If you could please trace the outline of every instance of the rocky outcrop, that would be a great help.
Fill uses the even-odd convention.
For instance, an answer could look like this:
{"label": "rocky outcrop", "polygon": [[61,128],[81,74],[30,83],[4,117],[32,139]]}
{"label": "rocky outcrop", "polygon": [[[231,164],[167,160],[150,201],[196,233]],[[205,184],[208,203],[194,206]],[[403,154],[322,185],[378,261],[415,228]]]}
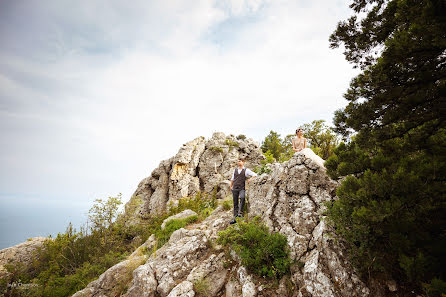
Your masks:
{"label": "rocky outcrop", "polygon": [[[217,131],[210,139],[199,137],[183,145],[175,156],[167,160],[162,161],[149,177],[143,179],[139,184],[131,199],[126,206],[126,211],[130,212],[130,206],[135,199],[142,199],[142,204],[135,212],[134,218],[147,217],[163,213],[172,205],[176,205],[180,199],[186,196],[192,196],[200,192],[212,193],[215,189],[218,198],[225,198],[230,191],[229,186],[229,180],[238,157],[246,157],[246,166],[252,168],[258,165],[263,158],[258,144],[251,139],[238,139],[232,135],[228,136]],[[131,222],[136,223],[137,219]]]}
{"label": "rocky outcrop", "polygon": [[362,283],[346,260],[342,247],[338,244],[332,231],[325,222],[322,214],[325,207],[324,202],[335,199],[335,191],[338,184],[327,176],[324,168],[306,155],[297,153],[288,161],[282,164],[273,164],[273,172],[269,175],[263,175],[254,181],[250,190],[251,215],[261,217],[271,231],[279,232],[287,236],[292,259],[299,263],[293,267],[292,281],[298,290],[296,296],[365,296],[369,295],[369,289]]}
{"label": "rocky outcrop", "polygon": [[175,215],[169,217],[164,220],[161,226],[161,229],[165,229],[166,224],[170,221],[173,220],[177,220],[186,219],[195,216],[197,216],[197,213],[189,209],[187,209]]}
{"label": "rocky outcrop", "polygon": [[[159,249],[151,253],[155,240],[153,235],[139,250],[145,250],[148,256],[141,265],[134,269],[129,277],[129,269],[122,267],[122,274],[126,275],[128,282],[121,296],[131,297],[142,296],[242,296],[246,297],[277,296],[283,297],[326,296],[344,297],[351,296],[370,296],[370,290],[359,278],[347,260],[342,245],[325,221],[323,214],[325,202],[336,198],[335,191],[338,184],[327,176],[323,167],[312,159],[311,155],[296,153],[288,162],[271,164],[271,174],[264,174],[254,179],[247,190],[250,205],[248,219],[259,215],[271,231],[286,234],[293,264],[290,275],[285,276],[277,286],[272,286],[270,281],[251,274],[240,262],[235,254],[230,265],[227,265],[227,256],[215,242],[218,232],[227,228],[232,216],[232,210],[225,210],[221,205],[208,217],[203,221],[175,231],[167,243]],[[188,192],[192,187],[194,178],[198,176],[201,190],[212,184],[220,185],[218,189],[219,193],[229,193],[222,184],[230,171],[229,164],[217,162],[219,153],[214,156],[208,147],[223,143],[223,136],[214,134],[213,138],[204,144],[204,151],[199,146],[203,139],[196,139],[193,143],[198,147],[192,150],[190,144],[169,162],[171,169],[163,173],[168,177],[167,193],[182,193],[175,187],[179,184],[172,182],[172,173],[178,182],[183,176],[192,183],[187,188]],[[111,277],[102,275],[94,286],[89,285],[88,295],[74,295],[77,296],[110,296],[105,292],[112,292],[119,282],[113,282]],[[226,147],[227,153],[222,155],[224,160],[236,160],[242,149],[239,145],[238,149]],[[205,177],[196,173],[192,174],[189,168],[196,165],[195,170],[216,177],[212,183],[201,181]],[[107,272],[116,279],[126,279],[115,273],[119,265]],[[147,205],[156,205],[156,201],[152,201],[156,188],[146,201]],[[163,201],[174,201],[179,196],[167,196]],[[173,169],[178,164],[190,164],[180,169]],[[133,256],[141,256],[136,250]],[[200,151],[200,157],[194,155]]]}
{"label": "rocky outcrop", "polygon": [[11,247],[0,250],[0,279],[7,277],[8,273],[5,267],[6,264],[11,263],[22,265],[26,267],[31,263],[34,256],[34,252],[39,248],[43,246],[43,243],[49,238],[45,237],[35,237],[27,240],[27,241]]}

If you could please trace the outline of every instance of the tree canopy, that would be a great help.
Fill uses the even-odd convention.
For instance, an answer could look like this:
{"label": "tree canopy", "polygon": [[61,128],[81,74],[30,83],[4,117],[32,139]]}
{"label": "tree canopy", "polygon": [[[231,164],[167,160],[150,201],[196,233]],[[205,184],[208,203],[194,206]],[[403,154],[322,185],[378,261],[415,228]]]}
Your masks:
{"label": "tree canopy", "polygon": [[330,39],[332,49],[344,45],[346,59],[362,70],[352,81],[344,97],[349,101],[346,107],[335,112],[334,121],[334,130],[346,139],[353,136],[348,143],[342,143],[325,164],[330,175],[335,178],[347,176],[337,192],[339,198],[328,210],[329,219],[336,229],[349,243],[352,259],[363,272],[385,273],[406,284],[412,283],[419,290],[424,282],[433,284],[445,279],[446,251],[446,20],[446,2],[441,0],[355,0],[351,6],[355,14],[346,21],[340,22]]}

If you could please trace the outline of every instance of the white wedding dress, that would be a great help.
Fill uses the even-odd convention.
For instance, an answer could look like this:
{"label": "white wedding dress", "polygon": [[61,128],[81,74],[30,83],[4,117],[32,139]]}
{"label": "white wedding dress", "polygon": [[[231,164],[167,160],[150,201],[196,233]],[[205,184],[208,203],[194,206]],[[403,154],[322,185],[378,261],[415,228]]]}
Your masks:
{"label": "white wedding dress", "polygon": [[325,169],[324,164],[325,160],[324,160],[319,156],[315,154],[311,148],[305,148],[300,151],[296,153],[301,154],[302,154],[306,157],[311,159],[312,160],[323,169]]}

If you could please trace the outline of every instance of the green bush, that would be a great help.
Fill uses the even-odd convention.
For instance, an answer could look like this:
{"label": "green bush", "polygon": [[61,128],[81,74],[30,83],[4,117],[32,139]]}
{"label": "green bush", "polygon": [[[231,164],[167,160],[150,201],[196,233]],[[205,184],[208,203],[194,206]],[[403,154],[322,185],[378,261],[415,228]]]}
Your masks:
{"label": "green bush", "polygon": [[216,152],[221,152],[219,153],[223,152],[223,149],[221,147],[213,146],[209,148],[210,150]]}
{"label": "green bush", "polygon": [[229,199],[225,200],[222,203],[223,209],[226,210],[227,210],[231,209],[233,205],[232,206],[233,202]]}
{"label": "green bush", "polygon": [[195,211],[198,215],[198,219],[201,220],[205,218],[211,214],[213,210],[218,206],[217,197],[217,189],[215,188],[211,195],[204,193],[199,192],[195,196],[191,197],[185,197],[179,200],[178,205],[175,207],[171,206],[170,209],[169,215],[173,215],[179,213],[184,210],[189,209]]}
{"label": "green bush", "polygon": [[269,174],[271,171],[270,167],[266,164],[270,164],[275,162],[276,161],[273,155],[270,150],[269,150],[264,153],[263,154],[265,158],[264,160],[261,160],[261,165],[256,167],[253,171],[260,175],[261,174],[265,173]]}
{"label": "green bush", "polygon": [[225,142],[225,144],[231,147],[238,147],[239,145],[237,142],[233,141],[230,139],[226,139]]}
{"label": "green bush", "polygon": [[[90,210],[90,218],[93,223],[90,229],[82,228],[79,232],[74,229],[70,222],[65,233],[59,233],[54,239],[45,241],[43,248],[36,252],[35,259],[28,270],[19,265],[8,265],[7,269],[13,274],[0,282],[0,295],[7,293],[7,296],[69,296],[81,289],[109,268],[123,260],[153,233],[158,237],[158,248],[169,239],[172,232],[194,221],[204,219],[217,207],[216,190],[211,195],[199,193],[193,197],[187,197],[180,200],[178,206],[171,208],[169,213],[146,219],[141,219],[137,225],[129,225],[125,224],[129,214],[133,213],[141,203],[141,199],[136,198],[132,200],[128,214],[118,213],[117,207],[120,203],[120,195],[104,200],[98,199]],[[173,221],[167,223],[166,229],[161,231],[161,225],[165,218],[190,208],[199,215],[183,221]],[[11,289],[8,292],[7,283],[29,283],[37,285],[25,290]],[[134,241],[135,237],[140,237],[140,241]]]}
{"label": "green bush", "polygon": [[428,297],[442,297],[446,296],[446,282],[436,278],[434,278],[431,282],[430,284],[425,284],[423,285],[425,293]]}
{"label": "green bush", "polygon": [[287,240],[285,236],[279,233],[270,233],[267,227],[262,223],[258,217],[248,221],[238,220],[238,224],[231,226],[223,231],[219,232],[217,243],[221,244],[226,247],[231,248],[240,256],[242,265],[257,275],[272,278],[279,279],[284,275],[289,273],[290,261]]}
{"label": "green bush", "polygon": [[246,138],[246,136],[242,134],[238,135],[236,138],[239,140],[245,140]]}

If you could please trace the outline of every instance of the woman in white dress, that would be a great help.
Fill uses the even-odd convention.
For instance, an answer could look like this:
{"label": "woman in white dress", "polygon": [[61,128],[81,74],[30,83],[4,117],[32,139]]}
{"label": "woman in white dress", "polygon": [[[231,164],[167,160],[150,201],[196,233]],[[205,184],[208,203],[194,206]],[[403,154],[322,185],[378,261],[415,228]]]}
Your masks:
{"label": "woman in white dress", "polygon": [[322,168],[325,169],[324,165],[324,160],[313,152],[313,150],[309,148],[307,148],[307,142],[306,138],[303,137],[303,130],[299,128],[296,131],[296,137],[294,138],[292,143],[294,152],[302,153],[302,154],[311,159]]}
{"label": "woman in white dress", "polygon": [[296,130],[296,136],[293,140],[292,145],[293,143],[293,148],[294,152],[299,152],[303,150],[303,149],[307,147],[306,144],[306,138],[303,137],[303,130],[299,128],[299,129]]}

